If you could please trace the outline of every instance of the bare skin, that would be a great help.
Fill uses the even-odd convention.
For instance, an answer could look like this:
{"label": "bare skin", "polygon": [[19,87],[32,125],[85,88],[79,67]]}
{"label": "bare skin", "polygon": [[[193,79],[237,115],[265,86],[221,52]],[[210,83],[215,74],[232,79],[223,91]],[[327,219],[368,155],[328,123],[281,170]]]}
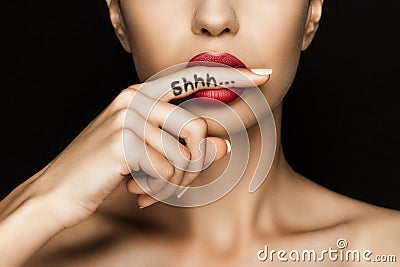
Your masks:
{"label": "bare skin", "polygon": [[[123,184],[108,198],[94,215],[81,225],[65,231],[52,240],[37,254],[31,260],[27,266],[53,266],[59,264],[78,266],[131,264],[137,266],[158,266],[165,264],[173,266],[262,266],[268,262],[260,262],[257,258],[257,251],[267,245],[271,249],[301,250],[310,249],[321,251],[330,247],[337,249],[336,242],[339,238],[345,238],[349,244],[349,249],[369,249],[375,254],[388,255],[398,255],[400,232],[398,227],[400,218],[399,212],[370,205],[332,192],[312,182],[291,169],[280,152],[273,169],[261,190],[251,195],[246,191],[251,174],[247,175],[232,192],[222,199],[210,205],[198,208],[178,208],[158,203],[142,210],[133,205],[136,197],[129,194]],[[366,266],[365,262],[331,262],[327,259],[323,262],[316,262],[314,266]],[[212,166],[223,165],[230,156],[226,156]],[[311,262],[293,263],[293,266],[312,266]],[[376,263],[372,266],[391,266],[383,264]],[[275,258],[274,265],[282,263]]]}
{"label": "bare skin", "polygon": [[[217,156],[212,165],[203,172],[188,175],[172,166],[166,159],[158,139],[163,114],[173,106],[167,102],[184,96],[176,96],[172,92],[158,102],[158,108],[149,119],[153,127],[149,136],[141,136],[135,127],[144,120],[139,116],[131,125],[123,125],[124,114],[135,112],[140,113],[146,99],[159,90],[168,90],[159,83],[151,91],[139,93],[141,105],[129,106],[129,102],[137,92],[139,85],[134,85],[120,94],[76,139],[72,144],[44,169],[12,192],[0,205],[0,253],[4,266],[163,266],[247,266],[284,265],[276,257],[273,263],[259,261],[256,253],[266,245],[274,250],[311,249],[319,251],[332,247],[337,250],[336,241],[340,238],[346,238],[350,249],[371,250],[375,254],[400,256],[400,212],[370,205],[332,192],[312,182],[293,170],[285,159],[280,143],[280,130],[283,98],[295,75],[300,54],[309,46],[317,30],[322,10],[322,0],[302,1],[293,0],[279,1],[229,1],[200,1],[170,0],[166,6],[162,1],[108,0],[112,22],[124,48],[132,54],[139,78],[143,81],[158,71],[186,60],[194,54],[206,50],[227,50],[238,55],[245,60],[249,68],[273,68],[274,75],[257,75],[249,69],[240,70],[259,86],[271,106],[277,127],[278,147],[271,170],[266,180],[256,192],[249,194],[248,187],[257,164],[260,142],[257,125],[239,100],[231,105],[242,118],[249,135],[251,155],[245,174],[234,190],[218,201],[198,208],[176,208],[156,201],[129,177],[129,170],[138,166],[151,176],[160,175],[176,184],[196,186],[213,180],[225,169],[230,156],[220,126],[196,117],[195,123],[186,126],[181,137],[192,146],[180,147],[187,158],[197,158],[196,149],[202,139],[208,138],[216,144]],[[127,165],[124,160],[120,136],[127,131],[132,132],[132,146],[139,156],[144,144],[152,151],[149,157],[138,157]],[[365,262],[326,261],[316,263],[304,262],[287,264],[295,266],[367,266]],[[166,196],[177,193],[156,183],[149,185]],[[235,72],[214,70],[215,76],[224,75],[235,78]],[[194,116],[182,110],[177,118]],[[151,162],[155,165],[159,174],[149,167]],[[197,72],[212,71],[202,66]],[[376,263],[371,266],[395,266]],[[252,49],[245,49],[249,44],[252,39]],[[180,79],[182,73],[177,73],[175,78]],[[192,44],[191,49],[186,49],[188,43]]]}

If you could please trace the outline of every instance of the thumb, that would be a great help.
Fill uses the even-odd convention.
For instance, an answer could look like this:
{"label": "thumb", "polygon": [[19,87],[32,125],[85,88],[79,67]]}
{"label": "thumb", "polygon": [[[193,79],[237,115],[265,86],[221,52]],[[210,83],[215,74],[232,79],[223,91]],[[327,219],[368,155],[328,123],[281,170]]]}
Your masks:
{"label": "thumb", "polygon": [[204,166],[207,167],[214,162],[221,159],[222,158],[231,152],[231,144],[229,140],[224,139],[216,137],[207,137],[206,140],[206,151],[205,155]]}

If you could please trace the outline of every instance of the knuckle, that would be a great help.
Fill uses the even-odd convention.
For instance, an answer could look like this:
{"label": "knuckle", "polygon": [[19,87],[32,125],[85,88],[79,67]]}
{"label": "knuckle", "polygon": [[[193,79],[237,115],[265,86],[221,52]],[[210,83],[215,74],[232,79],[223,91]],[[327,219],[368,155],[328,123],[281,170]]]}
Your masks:
{"label": "knuckle", "polygon": [[111,128],[118,129],[122,129],[124,128],[124,124],[126,117],[127,113],[127,109],[123,108],[125,109],[120,109],[115,112],[111,118],[111,123],[113,127]]}
{"label": "knuckle", "polygon": [[129,104],[137,90],[131,87],[130,87],[121,91],[118,95],[114,100],[113,102],[113,106],[116,108],[121,108],[129,106]]}
{"label": "knuckle", "polygon": [[111,129],[122,129],[126,128],[130,126],[137,126],[141,125],[140,116],[137,112],[128,108],[123,108],[114,112],[114,113],[110,118]]}
{"label": "knuckle", "polygon": [[163,173],[164,171],[164,175],[163,175],[165,179],[169,180],[174,176],[175,172],[175,167],[170,164],[169,164],[164,168]]}
{"label": "knuckle", "polygon": [[197,117],[195,118],[189,122],[185,128],[185,130],[187,130],[190,135],[199,135],[197,134],[205,135],[207,131],[207,123],[204,118],[199,117]]}

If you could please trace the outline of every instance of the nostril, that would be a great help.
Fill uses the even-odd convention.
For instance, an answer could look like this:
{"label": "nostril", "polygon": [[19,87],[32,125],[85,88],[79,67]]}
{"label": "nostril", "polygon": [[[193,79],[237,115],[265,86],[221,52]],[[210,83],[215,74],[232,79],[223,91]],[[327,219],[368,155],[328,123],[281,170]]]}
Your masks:
{"label": "nostril", "polygon": [[[208,30],[206,28],[202,28],[201,31],[202,34],[210,35],[214,35],[214,34],[213,34]],[[231,29],[230,28],[226,28],[224,29],[220,32],[218,33],[220,34],[216,34],[215,35],[219,35],[223,33],[230,33],[231,31]]]}
{"label": "nostril", "polygon": [[202,34],[210,34],[208,30],[204,28],[201,29]]}

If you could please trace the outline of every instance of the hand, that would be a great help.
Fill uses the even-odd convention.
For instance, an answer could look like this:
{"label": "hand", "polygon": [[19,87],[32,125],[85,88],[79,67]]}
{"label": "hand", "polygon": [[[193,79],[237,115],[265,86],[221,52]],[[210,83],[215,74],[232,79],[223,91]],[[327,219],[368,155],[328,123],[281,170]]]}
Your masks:
{"label": "hand", "polygon": [[[219,80],[235,80],[237,87],[249,87],[266,83],[270,75],[258,75],[247,69],[240,69],[253,83],[235,70],[228,68],[204,67],[198,66],[183,70],[150,82],[146,85],[147,91],[140,91],[141,84],[131,86],[120,93],[116,99],[93,121],[81,133],[59,156],[50,163],[44,172],[28,185],[23,194],[43,197],[49,202],[58,222],[66,229],[80,223],[90,216],[123,179],[132,171],[142,171],[145,176],[141,187],[132,179],[128,179],[127,186],[129,191],[138,195],[138,205],[143,208],[158,201],[147,194],[151,193],[161,199],[177,194],[175,186],[170,185],[166,181],[183,186],[191,184],[200,171],[190,172],[185,171],[202,167],[207,156],[205,145],[213,143],[216,149],[215,161],[227,154],[227,144],[223,139],[207,136],[207,125],[205,120],[169,103],[172,99],[183,98],[194,92],[205,88],[212,89],[212,87],[201,87],[189,92],[184,92],[177,96],[170,87],[171,80],[179,80],[181,76],[190,77],[196,74],[204,78],[208,72]],[[159,101],[153,98],[160,95],[164,95]],[[176,137],[184,140],[184,145],[179,142]],[[164,125],[167,118],[172,123]],[[206,138],[207,142],[201,142]]]}

